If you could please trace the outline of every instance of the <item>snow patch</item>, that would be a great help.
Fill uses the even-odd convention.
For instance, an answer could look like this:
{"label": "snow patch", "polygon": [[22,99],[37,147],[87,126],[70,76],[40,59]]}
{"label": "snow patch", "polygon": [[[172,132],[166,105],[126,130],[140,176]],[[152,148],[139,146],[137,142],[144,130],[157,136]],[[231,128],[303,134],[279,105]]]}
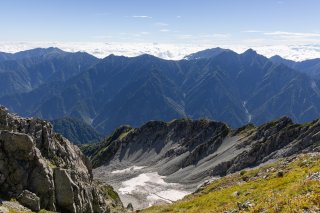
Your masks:
{"label": "snow patch", "polygon": [[110,172],[113,174],[117,174],[126,173],[142,169],[145,167],[143,166],[134,166],[121,170],[117,170]]}
{"label": "snow patch", "polygon": [[245,101],[243,101],[242,105],[244,109],[247,116],[247,122],[250,123],[252,119],[252,116],[249,112],[246,106],[247,102]]}
{"label": "snow patch", "polygon": [[320,90],[317,85],[315,81],[311,81],[311,87],[318,96],[320,96]]}
{"label": "snow patch", "polygon": [[143,187],[149,185],[147,184],[158,185],[166,185],[166,182],[163,180],[164,176],[159,176],[158,173],[154,172],[155,173],[147,173],[141,174],[138,176],[129,180],[125,181],[122,183],[123,187],[119,189],[119,193],[120,192],[123,194],[130,194],[134,192],[135,191],[140,191]]}
{"label": "snow patch", "polygon": [[124,195],[145,195],[149,205],[152,205],[158,202],[158,200],[169,203],[181,199],[186,195],[190,194],[190,192],[183,190],[181,185],[176,183],[168,183],[164,181],[165,176],[161,176],[156,172],[152,172],[148,173],[144,173],[126,181],[122,182],[122,187],[120,187],[118,191]]}

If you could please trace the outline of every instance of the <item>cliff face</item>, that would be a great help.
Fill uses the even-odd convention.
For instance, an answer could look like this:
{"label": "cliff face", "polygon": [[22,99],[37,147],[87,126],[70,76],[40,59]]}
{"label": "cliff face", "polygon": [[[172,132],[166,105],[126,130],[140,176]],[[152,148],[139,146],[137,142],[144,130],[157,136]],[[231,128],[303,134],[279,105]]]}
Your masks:
{"label": "cliff face", "polygon": [[0,191],[1,197],[10,198],[17,198],[20,203],[35,211],[42,209],[65,212],[118,212],[122,211],[122,206],[121,202],[111,187],[97,183],[92,180],[92,171],[90,163],[77,147],[73,145],[67,140],[60,135],[53,132],[51,124],[43,120],[22,118],[9,113],[3,106],[0,110]]}

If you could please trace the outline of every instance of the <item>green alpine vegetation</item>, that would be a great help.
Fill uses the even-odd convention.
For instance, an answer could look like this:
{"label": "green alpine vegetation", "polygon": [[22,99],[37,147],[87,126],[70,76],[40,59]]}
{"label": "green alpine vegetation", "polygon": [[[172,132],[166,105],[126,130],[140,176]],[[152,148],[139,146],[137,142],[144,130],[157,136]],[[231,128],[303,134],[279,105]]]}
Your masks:
{"label": "green alpine vegetation", "polygon": [[320,153],[309,153],[282,159],[277,162],[261,166],[260,168],[245,170],[214,180],[210,183],[205,184],[194,193],[175,203],[168,205],[155,206],[141,211],[145,213],[170,212],[209,213],[230,212],[319,212],[320,202]]}

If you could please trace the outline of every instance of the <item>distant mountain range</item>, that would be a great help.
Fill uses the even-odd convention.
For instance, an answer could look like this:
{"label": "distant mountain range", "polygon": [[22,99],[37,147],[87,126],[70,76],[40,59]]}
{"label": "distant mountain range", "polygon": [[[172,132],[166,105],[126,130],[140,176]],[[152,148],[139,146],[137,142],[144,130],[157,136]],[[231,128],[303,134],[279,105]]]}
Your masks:
{"label": "distant mountain range", "polygon": [[14,54],[4,53],[0,53],[0,97],[6,95],[13,95],[19,93],[25,93],[33,90],[44,84],[48,84],[52,82],[57,82],[61,83],[87,69],[98,61],[98,59],[86,53],[68,53],[56,48],[43,49],[39,48],[31,50],[20,52]]}
{"label": "distant mountain range", "polygon": [[[55,42],[10,42],[0,41],[0,50],[4,52],[19,52],[23,50],[28,50],[40,47],[46,48],[49,47],[56,47],[68,52],[78,52],[76,51],[86,52],[99,58],[104,58],[110,54],[121,55],[129,57],[137,56],[143,54],[149,54],[163,59],[174,60],[181,60],[187,55],[210,48],[212,47],[207,44],[200,44],[196,45],[192,43],[163,43],[139,42],[135,43],[131,42]],[[314,58],[320,58],[320,45],[316,44],[307,44],[285,45],[258,45],[250,46],[251,48],[256,50],[259,54],[263,55],[269,58],[277,54],[284,58],[296,61],[302,61]],[[241,44],[234,44],[232,45],[223,45],[221,48],[230,49],[238,53],[242,53],[249,47]]]}
{"label": "distant mountain range", "polygon": [[311,77],[313,78],[320,79],[320,59],[312,59],[304,61],[298,62],[297,62],[290,60],[285,59],[277,55],[272,57],[269,59],[275,63],[281,63],[289,67],[306,74]]}
{"label": "distant mountain range", "polygon": [[241,54],[228,50],[217,48],[196,53],[186,57],[187,60],[174,61],[161,59],[150,55],[143,55],[131,58],[111,55],[103,59],[98,59],[86,53],[70,53],[54,48],[47,49],[37,49],[14,54],[0,53],[0,102],[11,110],[24,116],[35,116],[51,120],[63,117],[71,117],[79,119],[90,125],[103,134],[109,133],[120,125],[127,124],[138,126],[149,120],[160,120],[169,121],[173,119],[186,117],[196,119],[205,117],[216,120],[225,122],[233,127],[237,127],[250,122],[260,124],[285,115],[289,116],[296,122],[304,122],[320,117],[320,93],[317,66],[312,66],[306,62],[295,62],[289,63],[276,57],[269,59],[250,49]]}

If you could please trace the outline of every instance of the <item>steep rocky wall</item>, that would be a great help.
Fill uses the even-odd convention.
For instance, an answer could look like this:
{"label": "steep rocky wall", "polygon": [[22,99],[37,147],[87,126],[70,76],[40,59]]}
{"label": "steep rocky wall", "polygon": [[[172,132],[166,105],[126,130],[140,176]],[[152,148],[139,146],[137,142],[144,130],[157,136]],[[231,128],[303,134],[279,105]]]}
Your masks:
{"label": "steep rocky wall", "polygon": [[122,206],[121,202],[110,187],[97,183],[92,180],[92,170],[89,162],[79,149],[60,135],[53,133],[51,124],[45,121],[34,119],[27,119],[8,113],[7,109],[0,107],[0,195],[7,198],[16,198],[24,205],[37,212],[40,208],[53,211],[70,212],[122,212]]}

